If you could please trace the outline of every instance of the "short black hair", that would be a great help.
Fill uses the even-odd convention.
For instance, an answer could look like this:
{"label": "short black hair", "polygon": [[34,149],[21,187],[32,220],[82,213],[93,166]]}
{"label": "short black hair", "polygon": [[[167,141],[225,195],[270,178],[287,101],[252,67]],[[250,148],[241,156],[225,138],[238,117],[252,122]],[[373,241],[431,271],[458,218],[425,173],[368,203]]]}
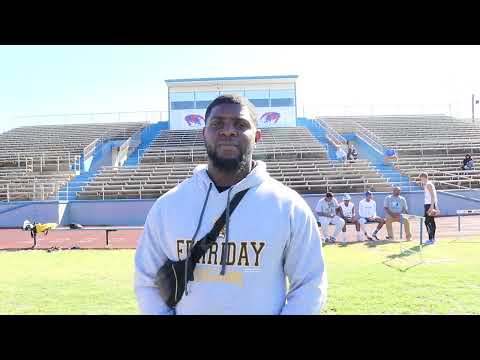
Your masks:
{"label": "short black hair", "polygon": [[334,197],[332,196],[334,195],[330,192],[327,192],[325,196],[325,197],[330,198]]}
{"label": "short black hair", "polygon": [[255,106],[245,97],[240,95],[234,94],[224,94],[219,96],[211,102],[208,106],[206,110],[205,117],[205,125],[212,110],[216,106],[222,104],[238,104],[244,106],[246,106],[249,110],[254,124],[257,128],[257,112]]}

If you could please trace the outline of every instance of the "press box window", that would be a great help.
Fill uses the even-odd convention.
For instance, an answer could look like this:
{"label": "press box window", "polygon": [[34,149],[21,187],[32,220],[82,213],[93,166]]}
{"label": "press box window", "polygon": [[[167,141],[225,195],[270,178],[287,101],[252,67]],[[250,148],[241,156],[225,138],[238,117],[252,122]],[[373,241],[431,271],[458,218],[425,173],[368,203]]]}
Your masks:
{"label": "press box window", "polygon": [[246,90],[245,92],[245,96],[249,99],[252,104],[257,107],[268,107],[270,106],[269,101],[269,90]]}
{"label": "press box window", "polygon": [[218,91],[204,91],[202,92],[195,92],[195,108],[198,109],[206,109],[211,102],[220,95]]}
{"label": "press box window", "polygon": [[294,106],[295,104],[294,97],[295,99],[295,91],[292,89],[287,89],[283,90],[270,90],[270,94],[271,106],[274,107],[285,107]]}
{"label": "press box window", "polygon": [[176,93],[170,93],[171,107],[172,110],[190,109],[194,109],[195,105],[194,100],[195,102],[194,93],[192,92],[178,92]]}

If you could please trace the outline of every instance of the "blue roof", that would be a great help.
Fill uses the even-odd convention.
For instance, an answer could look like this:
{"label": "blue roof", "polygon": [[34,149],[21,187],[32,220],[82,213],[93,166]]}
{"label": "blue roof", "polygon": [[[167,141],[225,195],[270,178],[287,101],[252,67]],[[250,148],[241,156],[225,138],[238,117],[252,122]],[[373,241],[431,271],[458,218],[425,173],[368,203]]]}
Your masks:
{"label": "blue roof", "polygon": [[260,76],[238,77],[224,77],[206,78],[202,78],[180,79],[175,79],[165,80],[166,83],[175,83],[188,82],[204,81],[208,81],[241,80],[257,80],[276,79],[280,79],[289,78],[294,79],[298,78],[298,75],[279,75],[275,76]]}

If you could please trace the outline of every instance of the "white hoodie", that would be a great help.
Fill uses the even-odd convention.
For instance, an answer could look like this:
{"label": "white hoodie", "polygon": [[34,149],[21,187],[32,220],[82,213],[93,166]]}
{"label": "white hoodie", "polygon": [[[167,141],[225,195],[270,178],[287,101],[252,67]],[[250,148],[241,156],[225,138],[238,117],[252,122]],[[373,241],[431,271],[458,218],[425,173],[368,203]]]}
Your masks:
{"label": "white hoodie", "polygon": [[[135,291],[140,310],[144,314],[319,314],[326,302],[327,282],[320,236],[315,218],[309,206],[299,194],[270,177],[263,162],[256,161],[257,165],[248,176],[228,190],[219,193],[206,171],[207,165],[197,166],[192,177],[184,181],[157,200],[149,212],[135,256]],[[188,295],[184,294],[174,311],[167,307],[159,295],[154,282],[156,273],[168,258],[175,261],[186,257],[186,241],[190,244],[200,219],[200,215],[210,185],[211,189],[196,239],[197,242],[211,230],[216,220],[226,208],[227,198],[230,191],[230,201],[237,192],[250,188],[231,215],[229,223],[229,256],[225,274],[220,276],[223,239],[222,234],[195,267],[194,280],[188,283]],[[287,293],[286,276],[291,284]]]}

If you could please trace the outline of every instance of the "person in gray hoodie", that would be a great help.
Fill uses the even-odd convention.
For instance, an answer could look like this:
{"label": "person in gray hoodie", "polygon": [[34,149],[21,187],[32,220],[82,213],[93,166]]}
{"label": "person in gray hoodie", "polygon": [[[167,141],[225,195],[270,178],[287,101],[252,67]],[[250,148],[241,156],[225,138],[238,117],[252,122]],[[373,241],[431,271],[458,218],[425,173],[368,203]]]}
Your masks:
{"label": "person in gray hoodie", "polygon": [[[261,132],[257,127],[257,116],[255,107],[244,97],[235,95],[222,95],[214,100],[206,110],[203,134],[208,157],[208,165],[197,165],[192,176],[159,198],[152,207],[147,217],[135,256],[135,274],[134,289],[141,314],[320,314],[325,305],[327,293],[327,279],[322,250],[321,238],[314,215],[306,201],[297,193],[269,176],[264,162],[251,160],[254,146],[261,138]],[[157,271],[168,259],[175,261],[185,259],[194,243],[209,233],[215,222],[227,207],[226,224],[217,239],[196,264],[193,281],[188,282],[184,294],[174,308],[168,307],[159,294],[155,281]],[[230,217],[227,205],[235,194],[246,189],[248,190]]]}

